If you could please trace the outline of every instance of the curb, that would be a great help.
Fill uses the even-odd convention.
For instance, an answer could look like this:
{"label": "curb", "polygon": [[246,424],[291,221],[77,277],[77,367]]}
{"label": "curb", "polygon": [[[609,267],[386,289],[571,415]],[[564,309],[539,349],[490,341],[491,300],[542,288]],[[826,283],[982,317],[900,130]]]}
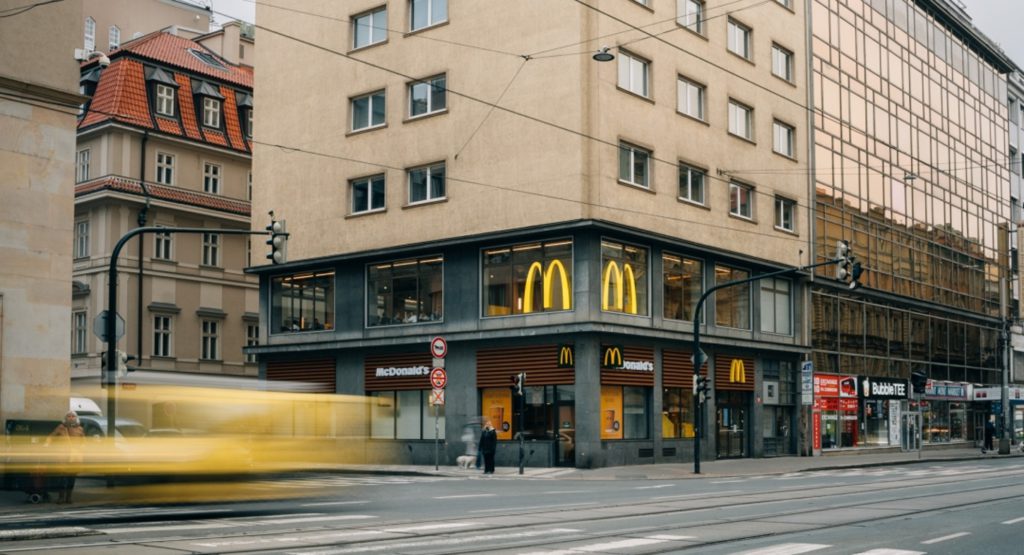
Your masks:
{"label": "curb", "polygon": [[101,533],[91,529],[82,527],[57,527],[41,529],[43,528],[18,530],[0,531],[0,541],[19,541],[24,540],[47,539],[93,535],[100,535]]}

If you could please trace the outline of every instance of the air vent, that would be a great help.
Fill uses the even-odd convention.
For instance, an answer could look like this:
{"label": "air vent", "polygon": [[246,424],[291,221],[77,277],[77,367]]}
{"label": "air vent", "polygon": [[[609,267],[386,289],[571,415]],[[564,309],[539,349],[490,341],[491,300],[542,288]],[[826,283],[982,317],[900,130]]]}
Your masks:
{"label": "air vent", "polygon": [[640,448],[638,454],[639,458],[654,458],[654,448]]}
{"label": "air vent", "polygon": [[663,457],[675,457],[677,453],[677,451],[675,447],[667,447],[663,448],[662,453]]}

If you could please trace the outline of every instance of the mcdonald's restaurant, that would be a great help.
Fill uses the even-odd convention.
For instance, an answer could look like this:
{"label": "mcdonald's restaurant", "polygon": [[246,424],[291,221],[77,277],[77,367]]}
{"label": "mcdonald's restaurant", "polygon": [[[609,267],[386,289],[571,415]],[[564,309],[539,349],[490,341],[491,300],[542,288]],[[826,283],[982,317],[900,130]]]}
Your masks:
{"label": "mcdonald's restaurant", "polygon": [[[714,285],[778,269],[646,234],[621,226],[590,220],[370,253],[260,268],[261,342],[246,350],[258,357],[261,379],[314,383],[321,391],[368,397],[366,463],[433,464],[438,443],[440,464],[454,464],[457,457],[471,451],[482,422],[490,421],[499,433],[498,465],[518,465],[521,436],[526,466],[600,467],[617,465],[692,462],[697,427],[693,361],[693,317],[700,294]],[[702,455],[705,459],[794,455],[799,451],[799,363],[807,353],[798,299],[804,286],[798,279],[774,278],[716,292],[704,305],[700,345],[709,358],[702,371],[712,387],[703,406]],[[440,363],[448,376],[442,395],[433,394],[430,373]],[[428,344],[432,337],[444,337],[448,348],[443,360],[434,359]],[[520,395],[513,385],[518,374],[526,374]]]}

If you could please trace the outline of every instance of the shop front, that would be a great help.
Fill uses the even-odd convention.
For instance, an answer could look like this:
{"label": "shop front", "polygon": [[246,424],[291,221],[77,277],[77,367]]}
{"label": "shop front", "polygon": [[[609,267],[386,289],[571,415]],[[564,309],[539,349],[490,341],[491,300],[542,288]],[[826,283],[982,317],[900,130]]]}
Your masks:
{"label": "shop front", "polygon": [[813,438],[814,450],[845,448],[857,446],[860,439],[858,425],[859,404],[858,381],[856,376],[829,374],[814,374],[813,379],[814,396],[813,409],[813,425],[816,432]]}
{"label": "shop front", "polygon": [[601,386],[600,393],[600,438],[611,459],[617,463],[634,456],[639,459],[654,458],[651,430],[651,411],[655,369],[653,348],[603,344],[600,349]]}
{"label": "shop front", "polygon": [[738,357],[722,353],[715,356],[714,375],[716,410],[716,458],[738,458],[750,456],[750,427],[752,420],[752,406],[755,376],[755,368],[754,359],[747,357]]}
{"label": "shop front", "polygon": [[861,439],[859,446],[900,446],[903,433],[903,409],[911,391],[908,379],[860,376],[861,418]]}
{"label": "shop front", "polygon": [[[975,438],[979,439],[983,437],[983,431],[984,423],[990,415],[995,415],[997,430],[1001,434],[1002,420],[1002,391],[1000,387],[973,387],[969,394],[974,401],[972,405],[973,410],[968,412],[976,424]],[[1024,442],[1024,387],[1018,386],[1011,386],[1006,389],[1010,412],[1010,436],[1016,444]]]}
{"label": "shop front", "polygon": [[969,424],[968,410],[969,394],[974,387],[969,383],[929,380],[926,385],[924,398],[920,404],[922,419],[922,441],[931,444],[962,442],[969,441],[972,436]]}

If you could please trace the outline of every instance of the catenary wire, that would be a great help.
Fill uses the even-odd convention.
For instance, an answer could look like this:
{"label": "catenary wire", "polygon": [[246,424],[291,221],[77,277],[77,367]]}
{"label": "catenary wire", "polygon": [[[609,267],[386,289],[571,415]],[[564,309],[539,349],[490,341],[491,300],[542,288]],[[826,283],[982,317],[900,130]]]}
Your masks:
{"label": "catenary wire", "polygon": [[29,11],[37,7],[45,5],[65,1],[63,0],[46,0],[44,1],[19,7],[15,7],[4,10],[0,10],[0,18],[6,18],[15,16]]}

